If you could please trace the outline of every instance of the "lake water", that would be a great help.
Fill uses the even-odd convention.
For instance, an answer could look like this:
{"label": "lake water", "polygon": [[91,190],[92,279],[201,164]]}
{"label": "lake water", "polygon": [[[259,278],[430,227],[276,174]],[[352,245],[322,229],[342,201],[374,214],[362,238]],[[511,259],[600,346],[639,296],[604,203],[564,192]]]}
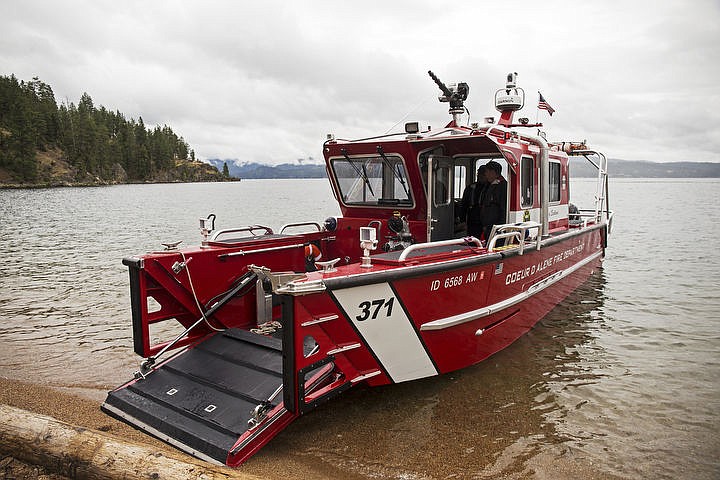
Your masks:
{"label": "lake water", "polygon": [[[610,207],[617,213],[604,268],[539,323],[528,335],[482,364],[449,375],[386,387],[355,389],[298,420],[242,468],[260,475],[270,462],[298,462],[336,473],[337,477],[370,478],[573,478],[590,473],[590,478],[720,479],[720,262],[712,247],[719,235],[717,206],[720,202],[720,180],[663,180],[611,179]],[[0,376],[84,389],[94,396],[129,379],[140,361],[132,352],[127,269],[119,262],[123,257],[161,248],[161,242],[183,240],[185,246],[199,243],[198,219],[215,212],[219,229],[260,223],[276,229],[286,223],[321,220],[340,213],[325,180],[251,180],[238,183],[146,185],[32,190],[0,190]],[[572,183],[572,195],[591,200],[595,183],[581,178]]]}

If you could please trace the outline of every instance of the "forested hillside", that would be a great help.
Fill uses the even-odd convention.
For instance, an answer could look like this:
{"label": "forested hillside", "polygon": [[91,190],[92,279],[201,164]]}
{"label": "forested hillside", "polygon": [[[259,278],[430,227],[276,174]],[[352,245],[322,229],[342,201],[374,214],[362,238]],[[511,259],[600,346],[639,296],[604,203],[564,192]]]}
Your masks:
{"label": "forested hillside", "polygon": [[107,110],[104,106],[96,107],[88,93],[83,94],[78,104],[69,103],[57,104],[52,88],[35,77],[30,82],[20,81],[14,76],[0,78],[0,184],[91,184],[157,181],[198,181],[219,179],[223,176],[209,165],[194,161],[194,153],[185,141],[166,126],[146,129],[141,116],[138,120],[125,118],[121,112]]}

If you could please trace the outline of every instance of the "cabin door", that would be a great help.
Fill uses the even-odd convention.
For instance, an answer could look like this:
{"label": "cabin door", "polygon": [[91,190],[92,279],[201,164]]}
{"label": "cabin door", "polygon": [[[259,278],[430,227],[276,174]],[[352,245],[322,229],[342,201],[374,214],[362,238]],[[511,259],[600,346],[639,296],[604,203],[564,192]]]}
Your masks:
{"label": "cabin door", "polygon": [[427,168],[428,188],[427,203],[427,235],[430,241],[435,241],[451,239],[454,235],[454,207],[453,202],[454,194],[453,189],[454,161],[451,157],[431,156],[428,160]]}

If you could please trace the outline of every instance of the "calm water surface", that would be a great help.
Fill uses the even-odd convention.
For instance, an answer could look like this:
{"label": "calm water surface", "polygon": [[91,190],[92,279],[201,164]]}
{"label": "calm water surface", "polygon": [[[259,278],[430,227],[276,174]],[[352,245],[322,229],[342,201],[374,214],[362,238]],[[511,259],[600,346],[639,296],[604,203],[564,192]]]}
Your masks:
{"label": "calm water surface", "polygon": [[[528,335],[482,364],[441,377],[373,389],[356,389],[297,421],[243,468],[258,474],[271,462],[300,462],[330,468],[338,477],[379,478],[553,478],[560,472],[571,478],[590,472],[599,478],[720,478],[720,280],[720,263],[713,247],[720,231],[715,206],[720,204],[720,180],[621,180],[612,180],[610,204],[616,219],[604,268],[539,323]],[[277,229],[286,222],[320,221],[339,212],[325,180],[256,180],[230,184],[137,185],[93,188],[30,190],[0,190],[0,320],[0,376],[66,387],[106,390],[128,379],[139,363],[132,351],[127,271],[120,262],[123,257],[161,248],[160,242],[183,240],[185,246],[199,243],[198,219],[215,212],[219,229],[260,223]],[[572,184],[572,195],[580,206],[589,206],[595,183],[581,178]]]}

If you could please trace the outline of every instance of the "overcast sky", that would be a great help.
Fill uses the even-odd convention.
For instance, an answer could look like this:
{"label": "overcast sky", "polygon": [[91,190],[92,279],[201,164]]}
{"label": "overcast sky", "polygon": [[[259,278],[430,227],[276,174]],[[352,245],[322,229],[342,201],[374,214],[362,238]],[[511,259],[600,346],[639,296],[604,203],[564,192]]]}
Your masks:
{"label": "overcast sky", "polygon": [[[514,70],[528,97],[522,115],[543,121],[549,140],[582,140],[612,157],[631,160],[720,162],[720,0],[522,1],[303,1],[69,1],[1,0],[0,5],[0,75],[14,74],[23,81],[36,76],[53,88],[57,101],[76,103],[85,91],[99,104],[151,125],[169,125],[195,149],[197,157],[280,163],[308,157],[322,159],[321,146],[328,132],[340,138],[364,137],[401,129],[405,121],[420,121],[422,125],[442,126],[448,121],[447,104],[437,102],[438,89],[425,72],[430,68],[446,83],[464,81],[470,85],[470,122],[496,113],[492,101],[495,90],[504,86],[505,75]],[[539,89],[557,112],[551,117],[536,109]]]}

